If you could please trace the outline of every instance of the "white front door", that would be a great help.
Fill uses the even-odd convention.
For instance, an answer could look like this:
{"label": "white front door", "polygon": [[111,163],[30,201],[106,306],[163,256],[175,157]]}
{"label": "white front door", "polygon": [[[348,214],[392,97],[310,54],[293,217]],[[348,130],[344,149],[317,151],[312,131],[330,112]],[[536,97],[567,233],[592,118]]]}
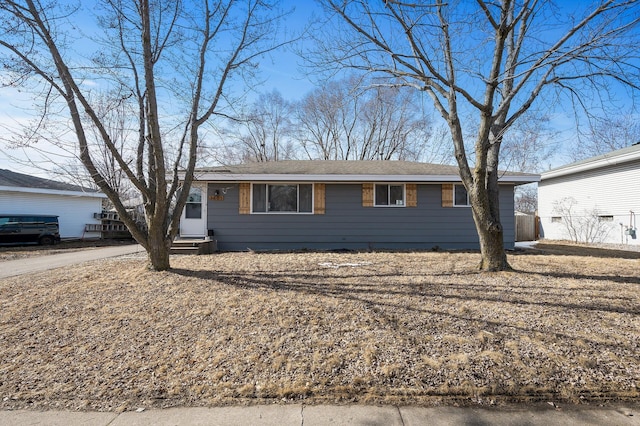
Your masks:
{"label": "white front door", "polygon": [[206,184],[192,184],[187,201],[183,210],[180,225],[180,237],[204,237],[207,235],[206,226],[206,202],[207,198],[206,191]]}

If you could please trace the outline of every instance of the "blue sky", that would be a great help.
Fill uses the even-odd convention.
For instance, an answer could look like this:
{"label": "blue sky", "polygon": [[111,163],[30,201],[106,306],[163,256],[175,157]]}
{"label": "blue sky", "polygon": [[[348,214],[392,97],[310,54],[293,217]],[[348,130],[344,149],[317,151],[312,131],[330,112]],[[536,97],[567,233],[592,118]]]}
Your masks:
{"label": "blue sky", "polygon": [[[282,94],[285,99],[292,100],[298,100],[307,93],[315,88],[314,84],[310,82],[301,69],[302,65],[301,60],[292,50],[292,45],[291,47],[272,53],[270,57],[264,58],[261,62],[261,70],[267,80],[263,92],[268,92],[276,88]],[[293,8],[293,13],[287,17],[283,26],[289,31],[298,32],[302,31],[314,13],[318,14],[319,8],[315,1],[307,0],[287,0],[281,2],[283,9]]]}
{"label": "blue sky", "polygon": [[[260,71],[258,79],[261,83],[248,93],[248,97],[277,89],[287,100],[294,101],[299,99],[315,87],[300,70],[300,59],[293,51],[293,45],[272,52],[260,59]],[[33,118],[34,103],[32,94],[19,88],[8,87],[0,89],[0,126],[16,127],[25,124]],[[312,14],[318,7],[314,1],[305,1],[287,0],[279,2],[279,7],[283,10],[292,10],[291,14],[287,15],[280,29],[284,32],[295,34],[300,33],[306,25]],[[21,172],[27,172],[44,177],[48,175],[47,171],[18,164],[10,159],[8,155],[23,159],[32,158],[38,162],[42,161],[36,153],[32,150],[20,148],[8,148],[0,138],[0,168],[10,169]],[[80,19],[75,19],[75,25],[82,31],[91,32],[95,27],[95,16],[90,12],[83,12]],[[73,44],[73,49],[88,56],[94,52],[95,45],[86,41],[76,40]],[[49,152],[57,152],[52,147],[46,147]],[[45,143],[38,143],[41,148]],[[87,7],[87,1],[82,5]],[[45,160],[45,164],[51,163]]]}
{"label": "blue sky", "polygon": [[[267,92],[277,89],[285,99],[292,101],[298,100],[307,93],[315,88],[314,84],[308,80],[301,69],[301,59],[289,49],[279,50],[260,60],[260,75],[264,83],[254,88],[256,92]],[[32,103],[29,94],[13,88],[0,89],[0,123],[10,124],[23,123],[28,118]],[[318,13],[319,9],[315,2],[310,0],[287,0],[280,3],[283,9],[295,8],[294,12],[286,18],[282,28],[295,32],[302,29],[314,11]],[[550,115],[551,125],[559,132],[556,142],[566,145],[570,144],[574,137],[574,122],[569,108],[564,112],[560,110]],[[572,10],[577,7],[584,6],[585,2],[578,0],[563,1],[563,7],[567,10]],[[0,168],[6,168],[17,169],[14,163],[8,160],[4,154],[0,151]],[[556,166],[566,162],[565,158],[558,156],[551,165]],[[89,28],[93,27],[92,18],[82,22]],[[19,150],[10,150],[12,155],[23,156]],[[35,174],[46,175],[46,172],[35,170]],[[0,143],[0,149],[7,151],[5,147]]]}

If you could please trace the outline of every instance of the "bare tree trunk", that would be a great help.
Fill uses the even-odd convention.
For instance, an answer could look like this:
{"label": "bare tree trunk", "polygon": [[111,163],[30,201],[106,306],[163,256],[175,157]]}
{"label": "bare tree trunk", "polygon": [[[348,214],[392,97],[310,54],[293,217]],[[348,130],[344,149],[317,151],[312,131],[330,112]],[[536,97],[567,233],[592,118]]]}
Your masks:
{"label": "bare tree trunk", "polygon": [[[75,29],[62,24],[59,16],[69,17],[66,8],[53,2],[43,3],[37,0],[3,0],[0,4],[0,21],[12,23],[0,36],[0,64],[25,79],[36,78],[64,99],[75,132],[80,160],[98,186],[108,197],[133,236],[148,252],[149,268],[158,271],[170,269],[169,252],[173,239],[178,233],[181,212],[186,203],[196,163],[200,127],[219,111],[222,103],[229,102],[227,81],[247,67],[252,67],[256,58],[284,44],[273,40],[274,26],[281,15],[271,13],[271,4],[262,0],[252,0],[242,6],[233,1],[189,3],[149,0],[107,1],[100,32],[95,34],[99,46],[105,50],[92,62],[95,66],[78,66],[77,58],[66,49],[59,49],[58,40],[64,47]],[[131,96],[139,109],[138,138],[126,141],[119,138],[123,133],[110,134],[108,122],[96,106],[95,95],[104,87],[108,91],[117,89],[116,101],[126,103]],[[137,192],[144,205],[146,226],[142,226],[126,207],[113,181],[104,177],[95,162],[104,156],[106,151],[110,161],[120,169]],[[157,78],[156,70],[176,69],[177,61],[189,62],[182,73],[171,74],[172,88]],[[111,83],[88,88],[80,82],[105,79]],[[98,142],[92,145],[86,134],[86,129],[92,129]],[[57,107],[54,95],[46,103]],[[179,111],[189,111],[185,117],[179,117]],[[98,157],[91,149],[98,144]],[[229,37],[229,31],[239,37]]]}
{"label": "bare tree trunk", "polygon": [[480,270],[492,271],[507,270],[512,269],[508,263],[506,253],[504,247],[504,232],[500,216],[499,187],[498,181],[499,175],[498,165],[500,148],[502,140],[502,127],[498,126],[493,126],[492,131],[489,137],[489,144],[486,156],[485,177],[484,182],[478,182],[486,191],[487,204],[479,202],[474,204],[482,207],[488,213],[477,216],[483,220],[480,222],[476,221],[476,226],[479,235],[482,260],[480,266]]}
{"label": "bare tree trunk", "polygon": [[488,229],[478,226],[480,241],[481,253],[482,257],[479,265],[479,269],[485,271],[497,271],[510,270],[511,268],[507,260],[507,257],[505,252],[501,245],[503,241],[503,235],[501,227],[495,227],[489,226]]}
{"label": "bare tree trunk", "polygon": [[[487,203],[481,203],[473,202],[473,216],[479,238],[481,257],[481,261],[479,265],[479,269],[485,271],[491,271],[510,270],[511,266],[509,265],[504,247],[503,236],[503,228],[499,220],[496,220],[490,213]],[[481,207],[480,204],[486,204]]]}
{"label": "bare tree trunk", "polygon": [[170,269],[170,259],[169,255],[170,251],[171,243],[165,236],[164,227],[160,226],[150,226],[147,241],[148,239],[149,246],[147,250],[149,263],[147,268],[157,271],[161,271]]}
{"label": "bare tree trunk", "polygon": [[[569,16],[554,14],[554,2],[522,1],[427,2],[322,0],[323,4],[335,14],[335,25],[329,31],[327,22],[323,21],[315,52],[318,62],[333,72],[337,67],[365,71],[379,80],[410,86],[428,95],[436,109],[449,126],[461,179],[471,199],[483,258],[481,268],[485,270],[507,269],[498,201],[498,158],[504,133],[522,118],[546,91],[561,90],[589,116],[592,103],[598,110],[609,101],[616,84],[638,92],[637,37],[639,2],[630,0],[599,1]],[[473,152],[465,145],[463,129],[477,131]],[[478,57],[486,58],[477,66]]]}

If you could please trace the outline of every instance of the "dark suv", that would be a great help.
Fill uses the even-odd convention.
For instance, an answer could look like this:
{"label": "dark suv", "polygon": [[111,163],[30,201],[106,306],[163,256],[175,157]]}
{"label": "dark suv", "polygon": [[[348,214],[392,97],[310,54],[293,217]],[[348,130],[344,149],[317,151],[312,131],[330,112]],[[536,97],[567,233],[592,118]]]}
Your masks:
{"label": "dark suv", "polygon": [[58,216],[48,215],[8,214],[0,214],[0,243],[38,243],[42,245],[51,245],[60,241]]}

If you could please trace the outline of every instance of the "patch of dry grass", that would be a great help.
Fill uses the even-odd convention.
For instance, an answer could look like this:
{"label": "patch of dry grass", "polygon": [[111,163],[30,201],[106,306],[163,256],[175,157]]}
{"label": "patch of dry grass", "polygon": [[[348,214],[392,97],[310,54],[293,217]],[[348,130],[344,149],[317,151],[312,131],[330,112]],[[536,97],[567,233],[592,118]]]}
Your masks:
{"label": "patch of dry grass", "polygon": [[437,404],[453,400],[480,403],[552,399],[572,402],[620,400],[637,400],[640,395],[640,283],[637,259],[546,255],[538,253],[513,255],[510,260],[516,271],[491,274],[473,272],[479,256],[473,253],[232,253],[172,258],[173,271],[157,273],[144,270],[145,259],[119,258],[6,280],[0,284],[0,399],[3,408],[25,407],[115,410],[139,407],[194,406],[279,401]]}

